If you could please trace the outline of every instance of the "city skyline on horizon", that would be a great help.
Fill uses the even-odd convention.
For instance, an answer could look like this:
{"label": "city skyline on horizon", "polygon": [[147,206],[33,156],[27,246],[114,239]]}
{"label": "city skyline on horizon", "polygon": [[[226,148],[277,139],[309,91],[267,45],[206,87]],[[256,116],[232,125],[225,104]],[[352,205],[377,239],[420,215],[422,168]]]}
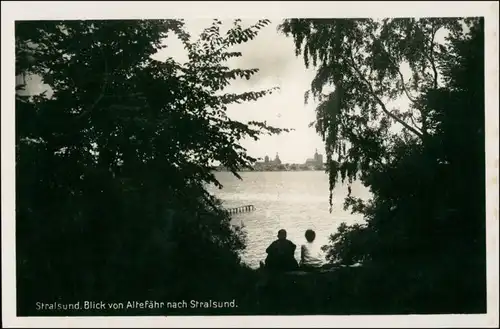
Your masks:
{"label": "city skyline on horizon", "polygon": [[[325,155],[320,152],[319,153],[317,147],[312,155],[312,157],[308,157],[301,161],[295,162],[284,161],[280,155],[279,151],[274,152],[274,157],[275,158],[279,158],[282,162],[284,164],[301,164],[306,163],[308,159],[309,160],[314,159],[315,156],[318,155],[324,158]],[[265,155],[257,157],[257,162],[265,161],[266,157],[270,160],[270,159],[274,159],[273,158],[270,154],[265,154]]]}

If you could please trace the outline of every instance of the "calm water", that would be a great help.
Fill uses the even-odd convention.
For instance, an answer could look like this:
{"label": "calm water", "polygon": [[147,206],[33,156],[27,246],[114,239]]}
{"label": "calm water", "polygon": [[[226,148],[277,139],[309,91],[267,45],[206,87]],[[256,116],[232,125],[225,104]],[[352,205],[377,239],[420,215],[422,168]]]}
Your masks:
{"label": "calm water", "polygon": [[[234,224],[243,223],[247,232],[247,247],[242,256],[243,260],[252,267],[259,267],[259,261],[265,259],[265,249],[276,237],[277,232],[281,227],[287,230],[289,239],[299,246],[304,242],[304,231],[309,228],[316,230],[318,243],[326,244],[331,233],[335,232],[339,224],[343,222],[351,223],[362,222],[362,218],[358,215],[353,215],[348,211],[343,211],[343,201],[347,193],[347,186],[338,184],[334,194],[334,205],[332,213],[329,212],[328,195],[328,175],[321,171],[303,171],[301,172],[245,172],[240,174],[244,180],[240,181],[229,172],[219,172],[215,175],[224,186],[221,190],[211,186],[209,190],[220,198],[228,208],[251,204],[255,206],[256,210],[252,212],[233,215]],[[369,192],[362,184],[358,183],[352,186],[353,195],[365,199],[370,196]],[[299,258],[300,247],[296,251],[297,261]]]}

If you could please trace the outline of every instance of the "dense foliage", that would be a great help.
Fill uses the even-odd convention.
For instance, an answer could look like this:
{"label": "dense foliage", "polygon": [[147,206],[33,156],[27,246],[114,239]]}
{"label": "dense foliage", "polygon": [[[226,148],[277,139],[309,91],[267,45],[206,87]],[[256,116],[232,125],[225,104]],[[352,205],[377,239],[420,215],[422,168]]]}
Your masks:
{"label": "dense foliage", "polygon": [[[316,128],[325,141],[331,190],[337,181],[360,179],[372,191],[373,197],[368,203],[349,195],[345,201],[345,207],[362,214],[367,222],[362,225],[343,225],[330,237],[331,245],[326,248],[330,260],[348,264],[361,261],[372,272],[367,274],[366,285],[376,299],[383,293],[385,310],[403,309],[409,312],[485,312],[486,295],[485,196],[484,163],[484,27],[482,19],[432,18],[420,19],[400,18],[379,20],[365,19],[354,20],[340,19],[325,20],[288,19],[280,27],[281,31],[294,38],[297,54],[303,56],[306,65],[313,65],[318,69],[309,91],[318,100]],[[334,85],[334,92],[325,94],[323,90]],[[443,41],[438,42],[437,36],[446,35]]]}
{"label": "dense foliage", "polygon": [[[85,21],[21,21],[16,23],[16,76],[39,75],[51,89],[40,96],[23,93],[23,84],[16,87],[16,212],[18,303],[20,314],[33,314],[36,301],[69,303],[81,300],[135,300],[142,298],[170,299],[215,298],[230,300],[238,297],[235,271],[240,268],[239,251],[245,247],[242,228],[232,226],[220,203],[205,190],[206,183],[220,185],[213,175],[213,163],[218,162],[236,175],[238,170],[250,166],[255,159],[248,156],[238,141],[247,136],[257,139],[261,133],[279,134],[283,130],[258,122],[236,122],[226,116],[227,105],[257,100],[274,90],[251,91],[240,94],[223,92],[231,81],[240,78],[250,79],[257,69],[230,69],[226,63],[228,59],[243,55],[232,50],[234,46],[253,39],[270,21],[264,20],[245,28],[237,19],[226,33],[221,33],[221,22],[217,20],[201,34],[198,40],[192,41],[181,20]],[[171,57],[162,62],[152,58],[174,35],[181,40],[188,54],[188,61],[182,65]]]}

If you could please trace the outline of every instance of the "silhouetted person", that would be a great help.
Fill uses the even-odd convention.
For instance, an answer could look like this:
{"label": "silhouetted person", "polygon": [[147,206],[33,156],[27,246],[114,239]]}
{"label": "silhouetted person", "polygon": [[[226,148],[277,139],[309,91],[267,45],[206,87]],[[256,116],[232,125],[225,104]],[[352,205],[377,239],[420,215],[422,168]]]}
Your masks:
{"label": "silhouetted person", "polygon": [[325,262],[324,259],[324,255],[319,244],[315,243],[316,234],[313,230],[309,229],[305,233],[306,243],[301,246],[301,257],[300,268],[304,270],[314,270],[322,268]]}
{"label": "silhouetted person", "polygon": [[297,269],[298,265],[297,261],[294,256],[296,245],[292,242],[286,238],[288,233],[283,229],[278,230],[278,239],[272,242],[266,250],[267,255],[265,263],[266,268],[270,270],[277,271],[287,271]]}

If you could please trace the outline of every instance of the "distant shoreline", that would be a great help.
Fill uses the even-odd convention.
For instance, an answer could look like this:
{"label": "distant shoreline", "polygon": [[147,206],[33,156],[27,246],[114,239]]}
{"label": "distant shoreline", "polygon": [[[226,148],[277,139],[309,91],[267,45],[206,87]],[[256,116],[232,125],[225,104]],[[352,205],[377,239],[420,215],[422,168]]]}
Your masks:
{"label": "distant shoreline", "polygon": [[[297,164],[277,164],[279,165],[273,164],[275,165],[259,165],[249,168],[242,168],[237,171],[240,172],[291,172],[298,171],[296,172],[307,171],[326,171],[327,167],[327,164],[319,165]],[[231,172],[226,167],[220,166],[216,166],[214,171],[223,172]]]}

